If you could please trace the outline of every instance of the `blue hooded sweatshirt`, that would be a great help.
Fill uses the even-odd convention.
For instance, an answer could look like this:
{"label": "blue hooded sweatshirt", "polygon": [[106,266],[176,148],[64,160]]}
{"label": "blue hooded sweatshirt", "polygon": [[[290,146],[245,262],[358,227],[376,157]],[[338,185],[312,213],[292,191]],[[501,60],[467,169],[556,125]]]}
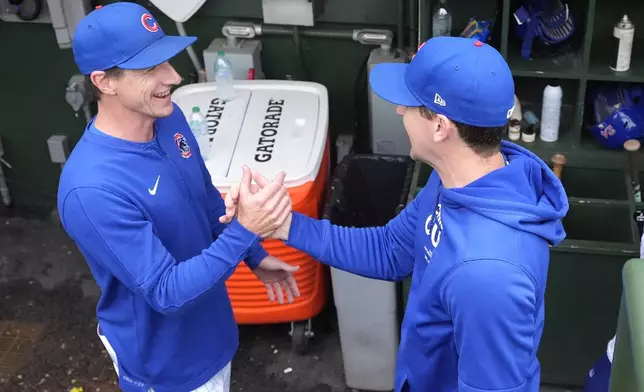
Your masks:
{"label": "blue hooded sweatshirt", "polygon": [[395,391],[428,392],[539,392],[540,366],[536,355],[544,326],[544,298],[549,261],[549,246],[559,244],[566,237],[561,221],[568,209],[567,197],[559,180],[543,161],[525,149],[504,141],[501,147],[508,164],[461,188],[445,188],[435,170],[417,197],[395,218],[381,228],[350,228],[335,226],[324,220],[314,220],[294,212],[288,243],[331,266],[369,278],[396,281],[413,274],[402,330],[396,369]]}
{"label": "blue hooded sweatshirt", "polygon": [[235,220],[226,227],[217,220],[226,211],[221,195],[213,186],[194,137],[181,110],[175,105],[171,116],[156,120],[154,139],[148,142],[138,143],[108,136],[96,129],[92,120],[74,149],[64,168],[59,184],[58,207],[64,229],[76,243],[87,261],[101,292],[97,307],[97,316],[102,333],[113,347],[118,360],[121,389],[127,392],[147,392],[150,387],[157,392],[187,392],[202,386],[232,360],[238,346],[238,331],[225,283],[242,259],[252,269],[268,255],[259,243],[260,238],[247,230]]}

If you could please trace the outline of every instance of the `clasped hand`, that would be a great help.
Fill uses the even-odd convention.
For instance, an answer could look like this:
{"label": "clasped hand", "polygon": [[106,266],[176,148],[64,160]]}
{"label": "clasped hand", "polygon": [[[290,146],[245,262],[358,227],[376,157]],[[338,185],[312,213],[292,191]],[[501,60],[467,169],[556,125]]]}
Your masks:
{"label": "clasped hand", "polygon": [[[273,238],[286,240],[288,236],[288,230],[290,226],[292,207],[291,199],[283,183],[286,174],[282,171],[277,174],[274,180],[270,182],[259,173],[251,171],[245,164],[242,168],[243,173],[240,183],[231,187],[225,198],[226,213],[218,219],[222,223],[227,224],[236,216],[239,223],[250,231],[264,238]],[[252,178],[257,184],[251,183]]]}
{"label": "clasped hand", "polygon": [[[225,197],[226,213],[218,219],[222,223],[227,224],[236,216],[239,223],[248,230],[264,238],[280,238],[289,234],[284,233],[284,227],[289,227],[292,207],[291,200],[283,184],[285,173],[280,171],[272,182],[257,173],[252,173],[246,165],[242,167],[243,174],[239,185],[233,185]],[[252,271],[265,285],[270,302],[277,300],[280,304],[284,304],[284,295],[289,303],[293,302],[295,297],[300,297],[300,292],[293,275],[300,267],[290,265],[272,256],[268,256]],[[252,184],[251,179],[254,178],[257,184]]]}

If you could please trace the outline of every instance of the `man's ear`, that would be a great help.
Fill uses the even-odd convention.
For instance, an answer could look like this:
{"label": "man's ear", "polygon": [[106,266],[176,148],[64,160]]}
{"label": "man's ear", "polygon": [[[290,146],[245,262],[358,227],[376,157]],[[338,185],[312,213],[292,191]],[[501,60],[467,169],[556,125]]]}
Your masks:
{"label": "man's ear", "polygon": [[438,142],[446,140],[450,135],[452,131],[453,125],[451,121],[448,118],[441,114],[437,114],[434,120],[435,124],[435,129],[433,135],[434,142]]}
{"label": "man's ear", "polygon": [[95,71],[90,74],[90,79],[92,83],[96,86],[96,88],[106,95],[117,95],[113,87],[111,82],[111,78],[108,77],[104,71]]}

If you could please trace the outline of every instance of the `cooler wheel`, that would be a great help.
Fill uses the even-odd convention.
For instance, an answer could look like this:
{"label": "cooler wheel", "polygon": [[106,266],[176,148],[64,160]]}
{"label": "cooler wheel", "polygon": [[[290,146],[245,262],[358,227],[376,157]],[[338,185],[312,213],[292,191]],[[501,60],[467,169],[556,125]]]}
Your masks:
{"label": "cooler wheel", "polygon": [[291,329],[290,334],[292,338],[292,349],[298,354],[303,355],[307,353],[309,348],[309,341],[314,335],[312,328],[312,321],[310,319],[304,322],[291,322]]}

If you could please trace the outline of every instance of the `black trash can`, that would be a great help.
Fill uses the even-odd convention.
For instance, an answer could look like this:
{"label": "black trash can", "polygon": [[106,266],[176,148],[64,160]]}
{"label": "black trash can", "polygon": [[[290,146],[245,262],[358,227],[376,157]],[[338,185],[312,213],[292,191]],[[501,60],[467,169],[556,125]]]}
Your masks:
{"label": "black trash can", "polygon": [[[393,390],[396,354],[400,338],[401,284],[370,279],[339,270],[331,267],[331,276],[334,300],[337,313],[346,381],[348,388],[379,391]],[[398,214],[406,205],[414,170],[414,161],[408,156],[374,155],[361,155],[346,156],[335,169],[324,212],[324,218],[337,225],[353,227],[371,227],[384,225]]]}
{"label": "black trash can", "polygon": [[324,211],[324,218],[329,219],[332,223],[345,226],[364,227],[379,226],[385,224],[394,217],[405,207],[410,189],[414,167],[414,162],[409,156],[361,154],[347,156],[337,165],[334,171],[330,189]]}

